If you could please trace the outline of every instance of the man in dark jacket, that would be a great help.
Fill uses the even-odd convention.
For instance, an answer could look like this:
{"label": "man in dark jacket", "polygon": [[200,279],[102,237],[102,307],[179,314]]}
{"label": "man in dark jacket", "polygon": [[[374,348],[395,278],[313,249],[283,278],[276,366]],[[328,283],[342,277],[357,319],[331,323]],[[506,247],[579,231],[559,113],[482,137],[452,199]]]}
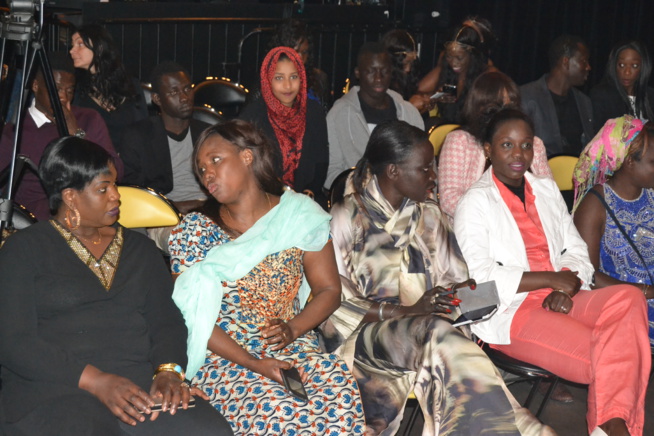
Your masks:
{"label": "man in dark jacket", "polygon": [[199,134],[209,125],[192,118],[194,99],[192,84],[187,72],[181,65],[171,62],[163,62],[155,67],[151,75],[152,93],[152,101],[160,108],[160,114],[134,123],[125,130],[121,142],[117,147],[125,166],[125,172],[122,183],[151,188],[167,196],[180,211],[184,213],[202,204],[206,197],[194,175],[191,160],[193,145]]}
{"label": "man in dark jacket", "polygon": [[594,136],[592,116],[592,107],[589,97],[576,88],[586,82],[590,69],[588,48],[580,38],[572,35],[563,35],[554,40],[549,49],[550,72],[537,80],[520,87],[522,107],[535,123],[535,135],[542,139],[546,148],[548,157],[560,154],[565,154],[578,156],[585,146]]}

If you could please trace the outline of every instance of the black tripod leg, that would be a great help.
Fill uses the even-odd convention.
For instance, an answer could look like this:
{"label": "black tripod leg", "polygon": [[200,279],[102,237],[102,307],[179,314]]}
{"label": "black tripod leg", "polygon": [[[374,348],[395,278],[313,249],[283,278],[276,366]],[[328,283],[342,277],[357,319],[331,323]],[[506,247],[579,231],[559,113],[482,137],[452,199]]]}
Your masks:
{"label": "black tripod leg", "polygon": [[68,129],[56,86],[49,60],[45,51],[42,41],[36,41],[32,43],[38,57],[50,99],[59,135],[61,137],[69,135]]}
{"label": "black tripod leg", "polygon": [[[15,190],[14,183],[19,181],[19,174],[15,174],[18,166],[22,174],[23,160],[19,166],[17,161],[23,111],[25,89],[28,85],[27,81],[31,75],[37,52],[54,112],[57,125],[60,135],[63,136],[67,134],[67,128],[50,65],[43,47],[43,34],[44,0],[40,0],[38,4],[30,2],[11,2],[10,13],[3,16],[0,22],[0,34],[2,38],[2,61],[4,59],[6,40],[17,41],[15,56],[17,52],[23,55],[23,67],[21,71],[21,79],[19,97],[17,103],[17,113],[11,162],[9,166],[9,179],[8,186],[5,190],[6,198],[0,198],[0,241],[2,237],[2,231],[11,221],[11,214],[13,210],[12,195]],[[39,12],[38,24],[33,18],[35,10]],[[5,85],[10,86],[9,82]]]}
{"label": "black tripod leg", "polygon": [[[28,53],[29,43],[25,41],[23,67],[21,77],[21,85],[17,107],[17,114],[15,128],[12,156],[10,168],[10,175],[8,187],[6,191],[8,200],[12,200],[12,195],[15,190],[14,185],[14,176],[17,157],[19,152],[18,147],[21,130],[21,124],[26,83],[30,71],[34,60],[35,52]],[[28,70],[28,64],[30,67]]]}

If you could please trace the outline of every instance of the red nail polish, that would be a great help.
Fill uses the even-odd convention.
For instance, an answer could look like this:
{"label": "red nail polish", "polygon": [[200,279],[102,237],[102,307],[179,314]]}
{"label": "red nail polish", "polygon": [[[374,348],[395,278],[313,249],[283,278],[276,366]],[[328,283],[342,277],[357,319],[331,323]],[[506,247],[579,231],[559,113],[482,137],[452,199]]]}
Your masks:
{"label": "red nail polish", "polygon": [[471,290],[475,290],[476,288],[476,284],[474,284],[470,286]]}
{"label": "red nail polish", "polygon": [[446,309],[447,314],[448,313],[451,313],[451,310],[450,309]]}

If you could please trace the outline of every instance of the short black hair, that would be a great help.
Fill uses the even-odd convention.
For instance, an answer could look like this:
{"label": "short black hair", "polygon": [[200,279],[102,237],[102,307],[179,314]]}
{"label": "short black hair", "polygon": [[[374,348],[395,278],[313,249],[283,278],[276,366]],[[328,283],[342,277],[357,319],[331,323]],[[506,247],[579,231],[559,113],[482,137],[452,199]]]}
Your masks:
{"label": "short black hair", "polygon": [[[375,55],[384,54],[388,54],[388,53],[384,45],[380,42],[366,42],[360,47],[357,57],[357,68],[360,64],[363,56],[367,54]],[[391,62],[390,54],[389,56],[389,62]]]}
{"label": "short black hair", "polygon": [[[52,72],[59,71],[69,73],[75,75],[75,69],[74,64],[70,55],[66,52],[48,52],[47,56]],[[42,66],[39,64],[37,72],[35,77],[40,78],[42,77]]]}
{"label": "short black hair", "polygon": [[175,62],[171,61],[165,61],[155,66],[151,73],[150,78],[150,83],[152,88],[152,92],[158,94],[160,89],[162,77],[165,75],[170,74],[181,72],[187,75],[190,81],[190,75],[187,69],[181,65]]}
{"label": "short black hair", "polygon": [[564,34],[556,38],[550,45],[548,53],[550,68],[554,68],[563,57],[571,58],[576,54],[579,49],[579,44],[586,46],[584,41],[580,36]]}
{"label": "short black hair", "polygon": [[520,109],[515,107],[507,107],[505,108],[500,108],[491,116],[485,129],[483,138],[485,143],[491,143],[494,136],[501,126],[508,121],[519,120],[524,121],[530,128],[533,135],[534,129],[534,124],[530,117]]}
{"label": "short black hair", "polygon": [[365,152],[357,164],[353,176],[353,184],[356,191],[361,194],[363,190],[363,183],[368,170],[374,175],[382,174],[388,165],[402,163],[407,160],[416,146],[429,141],[429,136],[425,131],[400,120],[388,120],[377,125],[373,130],[368,141]]}
{"label": "short black hair", "polygon": [[64,189],[71,188],[77,190],[82,190],[94,179],[101,174],[109,173],[109,165],[113,163],[113,158],[105,149],[90,141],[73,136],[66,136],[52,141],[45,149],[39,165],[38,173],[48,198],[51,212],[56,212],[61,206],[63,200],[61,194]]}

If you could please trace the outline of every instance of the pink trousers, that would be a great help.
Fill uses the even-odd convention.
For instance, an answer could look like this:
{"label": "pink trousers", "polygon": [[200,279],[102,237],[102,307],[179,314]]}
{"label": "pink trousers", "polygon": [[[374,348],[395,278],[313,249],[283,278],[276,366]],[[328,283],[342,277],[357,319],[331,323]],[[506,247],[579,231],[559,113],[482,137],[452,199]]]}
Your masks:
{"label": "pink trousers", "polygon": [[613,418],[621,418],[625,420],[632,436],[642,436],[644,421],[644,404],[651,363],[646,304],[643,294],[637,288],[627,285],[617,285],[591,291],[580,291],[573,299],[573,308],[567,315],[546,310],[540,305],[551,290],[532,291],[518,310],[511,324],[511,345],[492,345],[497,349],[515,358],[537,365],[570,381],[589,385],[587,420],[589,433],[597,426]]}

